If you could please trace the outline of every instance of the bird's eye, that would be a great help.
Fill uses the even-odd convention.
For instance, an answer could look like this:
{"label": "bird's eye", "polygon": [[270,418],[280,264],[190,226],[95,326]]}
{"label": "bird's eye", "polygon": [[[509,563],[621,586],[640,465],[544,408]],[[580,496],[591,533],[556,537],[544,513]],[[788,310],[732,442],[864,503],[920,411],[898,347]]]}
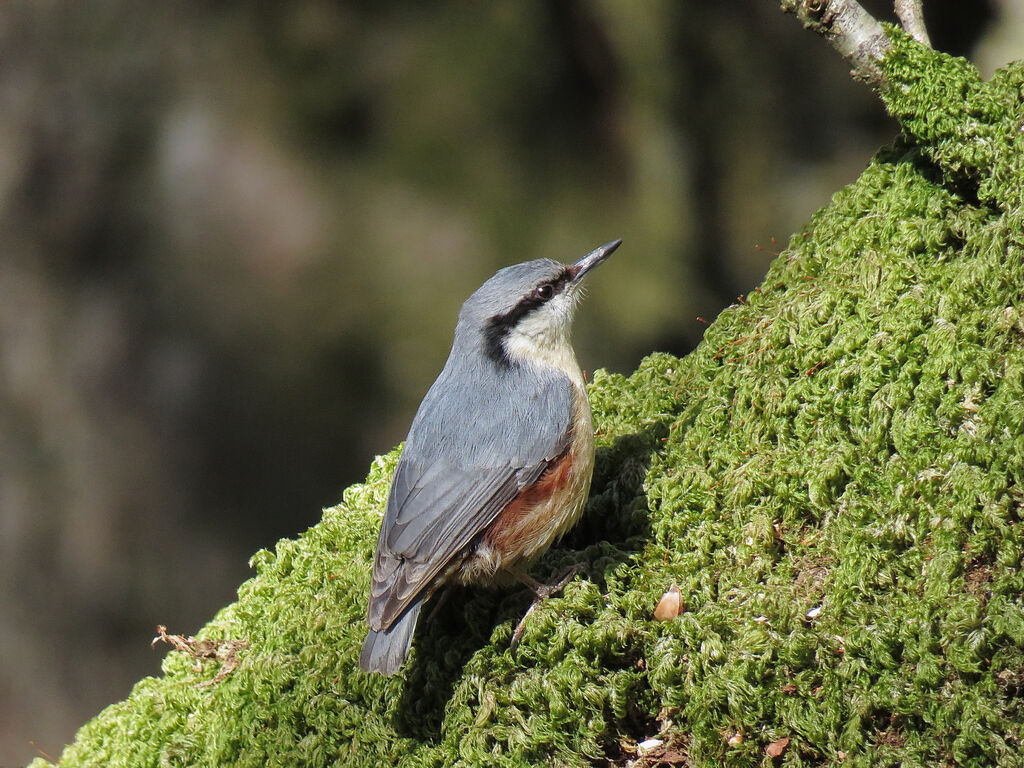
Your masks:
{"label": "bird's eye", "polygon": [[537,287],[535,293],[541,299],[546,301],[552,298],[554,294],[554,286],[550,283],[544,283]]}

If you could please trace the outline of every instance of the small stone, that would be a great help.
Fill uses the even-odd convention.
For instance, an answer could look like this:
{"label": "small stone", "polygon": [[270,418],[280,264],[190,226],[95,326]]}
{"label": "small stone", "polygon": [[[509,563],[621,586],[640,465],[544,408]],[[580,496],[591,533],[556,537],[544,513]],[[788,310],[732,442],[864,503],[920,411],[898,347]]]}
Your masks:
{"label": "small stone", "polygon": [[661,739],[653,738],[648,738],[638,744],[637,749],[640,754],[646,754],[659,747],[664,743]]}

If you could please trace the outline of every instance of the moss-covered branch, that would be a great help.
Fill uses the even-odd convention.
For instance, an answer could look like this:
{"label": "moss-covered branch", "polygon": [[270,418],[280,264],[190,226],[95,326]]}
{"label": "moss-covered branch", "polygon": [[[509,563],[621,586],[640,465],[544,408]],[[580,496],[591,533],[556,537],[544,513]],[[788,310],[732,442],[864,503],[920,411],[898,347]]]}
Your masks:
{"label": "moss-covered branch", "polygon": [[[592,498],[581,526],[541,563],[546,571],[581,563],[581,576],[532,615],[516,655],[508,641],[529,597],[518,591],[467,591],[422,625],[405,675],[390,679],[361,674],[356,667],[375,535],[397,451],[375,461],[366,483],[349,489],[316,527],[253,558],[258,573],[200,634],[201,639],[242,641],[233,672],[212,685],[222,662],[169,652],[162,677],[142,680],[129,697],[86,724],[61,758],[61,766],[296,765],[586,765],[637,757],[637,742],[661,734],[637,766],[671,759],[692,766],[763,765],[781,750],[784,765],[1022,765],[1024,759],[1024,250],[1020,135],[1024,68],[1017,64],[984,84],[972,67],[897,35],[884,62],[886,104],[906,129],[906,139],[879,154],[855,183],[836,194],[774,262],[761,288],[717,318],[697,350],[684,360],[653,354],[630,378],[597,372],[591,390],[600,448]],[[684,611],[670,622],[652,619],[657,600],[673,582],[681,588]]]}

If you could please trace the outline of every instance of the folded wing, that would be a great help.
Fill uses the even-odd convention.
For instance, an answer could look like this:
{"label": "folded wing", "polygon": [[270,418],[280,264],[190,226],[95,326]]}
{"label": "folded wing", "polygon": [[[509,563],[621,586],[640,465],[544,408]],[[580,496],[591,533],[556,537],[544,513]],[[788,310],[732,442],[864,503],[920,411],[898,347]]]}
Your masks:
{"label": "folded wing", "polygon": [[473,541],[522,490],[537,481],[552,460],[561,454],[570,440],[573,391],[567,381],[533,376],[517,380],[512,371],[499,389],[454,393],[445,389],[451,378],[442,373],[421,405],[395,473],[377,547],[367,621],[373,630],[386,630],[416,601],[423,598],[450,565],[456,565]]}

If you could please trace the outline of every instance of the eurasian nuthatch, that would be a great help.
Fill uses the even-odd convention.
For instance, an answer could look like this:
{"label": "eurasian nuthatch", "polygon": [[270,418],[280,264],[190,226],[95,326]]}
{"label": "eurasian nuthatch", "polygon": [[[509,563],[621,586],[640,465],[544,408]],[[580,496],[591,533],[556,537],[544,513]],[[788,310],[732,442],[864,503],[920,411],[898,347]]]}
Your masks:
{"label": "eurasian nuthatch", "polygon": [[595,453],[591,415],[583,377],[571,345],[570,332],[583,278],[622,243],[618,239],[596,249],[570,266],[545,258],[503,268],[487,281],[462,305],[448,361],[418,408],[395,471],[377,545],[368,610],[369,631],[360,656],[361,669],[391,675],[407,658],[420,610],[427,599],[444,584],[487,584],[507,574],[536,585],[523,571],[580,518],[589,490]]}

